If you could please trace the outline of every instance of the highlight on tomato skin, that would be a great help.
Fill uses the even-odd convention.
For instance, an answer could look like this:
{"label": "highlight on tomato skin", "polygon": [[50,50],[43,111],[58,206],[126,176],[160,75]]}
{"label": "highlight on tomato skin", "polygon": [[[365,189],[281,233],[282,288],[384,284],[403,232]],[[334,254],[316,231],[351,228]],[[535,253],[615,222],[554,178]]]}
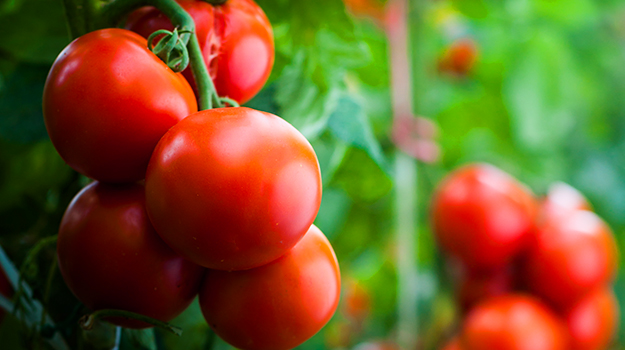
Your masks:
{"label": "highlight on tomato skin", "polygon": [[188,115],[197,111],[197,103],[191,88],[182,75],[175,73],[148,49],[146,40],[135,33],[124,29],[110,28],[88,33],[71,42],[59,55],[52,66],[46,80],[43,95],[43,114],[46,128],[51,141],[63,160],[75,170],[88,177],[105,182],[120,183],[137,181],[144,178],[148,162],[156,144],[166,131]]}
{"label": "highlight on tomato skin", "polygon": [[457,169],[444,178],[437,187],[432,197],[430,210],[433,231],[441,250],[460,261],[472,270],[490,270],[506,266],[513,260],[527,247],[536,213],[536,203],[532,192],[510,175],[492,165],[476,163],[467,165]]}
{"label": "highlight on tomato skin", "polygon": [[610,229],[605,222],[594,213],[583,210],[577,210],[559,220],[550,220],[544,224],[537,227],[531,243],[523,262],[525,283],[530,291],[552,303],[556,307],[560,309],[566,309],[578,301],[586,294],[593,290],[611,282],[615,276],[617,267],[617,245],[614,237]]}
{"label": "highlight on tomato skin", "polygon": [[509,294],[486,300],[472,309],[463,322],[460,335],[463,348],[473,350],[569,350],[569,338],[564,321],[547,306],[532,296],[521,294]]}
{"label": "highlight on tomato skin", "polygon": [[242,270],[261,266],[282,256],[302,238],[313,222],[321,204],[322,186],[319,164],[312,146],[300,132],[278,116],[244,107],[230,107],[207,110],[191,115],[170,129],[156,147],[146,173],[146,200],[148,213],[157,232],[170,247],[191,261],[208,268],[222,270]]}
{"label": "highlight on tomato skin", "polygon": [[604,286],[593,291],[588,294],[566,311],[564,315],[568,330],[572,340],[571,345],[571,350],[598,350],[607,349],[616,333],[619,320],[619,307],[618,302],[611,287]]}
{"label": "highlight on tomato skin", "polygon": [[[59,228],[57,251],[59,268],[65,282],[74,295],[91,310],[118,309],[137,313],[166,322],[177,316],[188,307],[198,292],[204,269],[188,261],[173,251],[163,242],[154,230],[146,214],[144,187],[137,184],[113,185],[93,182],[76,195],[65,212]],[[113,318],[106,321],[128,328],[148,328],[149,324],[134,319]]]}
{"label": "highlight on tomato skin", "polygon": [[[275,51],[272,27],[263,10],[252,0],[229,0],[221,5],[212,5],[202,0],[176,0],[190,14],[196,25],[196,32],[202,53],[211,77],[220,96],[232,98],[242,104],[248,101],[259,92],[269,77],[275,58]],[[125,27],[147,38],[155,31],[161,29],[174,30],[171,22],[159,11],[152,7],[145,7],[129,14]],[[182,73],[196,91],[196,86],[190,67]]]}
{"label": "highlight on tomato skin", "polygon": [[200,291],[200,304],[204,317],[215,333],[228,343],[242,350],[285,350],[294,348],[314,335],[329,321],[337,308],[340,295],[341,281],[338,262],[330,243],[321,231],[313,225],[302,239],[285,255],[267,265],[244,271],[229,271],[208,270]]}

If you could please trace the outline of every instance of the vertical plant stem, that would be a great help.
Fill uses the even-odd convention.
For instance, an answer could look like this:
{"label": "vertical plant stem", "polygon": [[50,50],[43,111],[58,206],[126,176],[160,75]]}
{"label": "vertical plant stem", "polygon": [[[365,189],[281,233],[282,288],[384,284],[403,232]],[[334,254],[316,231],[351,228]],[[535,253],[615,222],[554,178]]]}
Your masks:
{"label": "vertical plant stem", "polygon": [[88,32],[87,27],[86,12],[89,8],[85,5],[88,0],[63,0],[64,10],[70,34],[71,38],[74,39]]}
{"label": "vertical plant stem", "polygon": [[[418,330],[418,275],[417,262],[418,204],[417,182],[418,170],[416,160],[398,150],[395,155],[395,225],[397,285],[397,343],[403,349],[415,349],[417,344]],[[392,106],[395,119],[413,115],[412,89],[408,49],[408,23],[407,18],[408,0],[391,0],[387,6],[388,25],[387,32],[390,49]]]}

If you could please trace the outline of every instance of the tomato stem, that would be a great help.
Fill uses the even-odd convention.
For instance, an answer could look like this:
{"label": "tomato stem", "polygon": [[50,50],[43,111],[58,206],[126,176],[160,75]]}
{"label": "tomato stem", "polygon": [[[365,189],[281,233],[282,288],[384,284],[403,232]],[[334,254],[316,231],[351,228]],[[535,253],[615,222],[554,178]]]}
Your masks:
{"label": "tomato stem", "polygon": [[200,110],[210,109],[214,107],[223,107],[224,105],[217,93],[213,82],[208,72],[195,31],[195,24],[192,17],[174,0],[114,0],[101,7],[99,19],[101,27],[116,25],[126,15],[132,11],[142,6],[150,5],[155,7],[165,15],[177,29],[180,34],[180,39],[187,47],[192,72],[197,86],[199,105]]}
{"label": "tomato stem", "polygon": [[128,319],[134,319],[160,328],[170,332],[178,336],[182,335],[182,329],[165,322],[155,319],[149,317],[144,315],[123,310],[103,309],[84,316],[79,321],[82,328],[89,331],[93,326],[96,320],[104,320],[104,318],[117,317]]}

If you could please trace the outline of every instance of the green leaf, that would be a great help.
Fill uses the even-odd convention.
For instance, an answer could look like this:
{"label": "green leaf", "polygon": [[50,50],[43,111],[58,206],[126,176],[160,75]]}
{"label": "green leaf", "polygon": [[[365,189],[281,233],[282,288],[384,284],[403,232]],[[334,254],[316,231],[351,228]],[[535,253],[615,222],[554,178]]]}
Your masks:
{"label": "green leaf", "polygon": [[52,63],[59,53],[70,42],[62,6],[62,1],[35,0],[16,2],[9,11],[0,16],[0,38],[0,50],[16,59],[33,63]]}
{"label": "green leaf", "polygon": [[562,145],[575,123],[583,114],[584,108],[579,89],[580,79],[577,74],[570,50],[565,41],[557,33],[546,29],[539,32],[535,32],[535,36],[520,50],[517,62],[505,77],[503,93],[506,104],[510,112],[513,135],[520,147],[535,150],[546,151],[556,149]]}
{"label": "green leaf", "polygon": [[0,87],[0,140],[19,143],[30,143],[42,140],[47,138],[47,134],[43,118],[42,109],[42,97],[44,85],[49,68],[48,65],[21,64],[7,77],[5,82]]}
{"label": "green leaf", "polygon": [[377,200],[389,193],[393,186],[392,180],[380,167],[365,151],[355,148],[350,148],[335,176],[333,182],[339,184],[348,193],[350,197],[356,200],[366,202],[372,202]]}
{"label": "green leaf", "polygon": [[361,105],[353,98],[344,94],[338,101],[337,106],[330,116],[328,124],[331,133],[337,138],[353,146],[361,149],[367,152],[376,163],[383,169],[387,168],[387,163],[383,155],[381,148],[372,131],[366,115]]}
{"label": "green leaf", "polygon": [[123,333],[122,340],[123,338],[122,344],[126,344],[126,347],[122,346],[121,348],[124,349],[124,348],[136,350],[155,350],[157,349],[155,336],[153,328],[141,329],[128,329],[124,328]]}

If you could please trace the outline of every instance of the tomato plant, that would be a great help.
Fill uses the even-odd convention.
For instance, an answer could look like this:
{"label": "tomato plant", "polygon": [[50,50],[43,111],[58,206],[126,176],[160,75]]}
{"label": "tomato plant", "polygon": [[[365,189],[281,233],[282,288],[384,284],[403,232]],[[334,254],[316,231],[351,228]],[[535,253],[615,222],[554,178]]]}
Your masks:
{"label": "tomato plant", "polygon": [[611,281],[615,274],[617,265],[617,252],[616,243],[609,227],[594,213],[582,210],[574,211],[558,220],[550,220],[538,227],[527,255],[524,262],[526,282],[531,291],[560,307],[567,307],[576,302],[587,293]]}
{"label": "tomato plant", "polygon": [[[221,5],[212,5],[204,1],[196,0],[178,0],[179,4],[193,17],[196,25],[196,32],[204,58],[219,95],[231,98],[241,103],[248,101],[261,89],[269,76],[274,62],[274,47],[272,27],[261,8],[253,0],[229,0]],[[171,21],[155,8],[147,7],[131,13],[125,27],[147,37],[158,29],[174,30]],[[188,67],[183,73],[189,82],[195,87],[193,76]]]}
{"label": "tomato plant", "polygon": [[619,306],[613,291],[608,287],[601,287],[588,294],[582,299],[570,308],[565,314],[565,318],[572,341],[571,345],[571,349],[576,350],[599,350],[608,348],[610,342],[614,336],[618,322],[619,316],[618,312]]}
{"label": "tomato plant", "polygon": [[[13,289],[6,275],[6,274],[2,268],[0,268],[0,294],[6,298],[11,298],[13,294]],[[0,323],[4,317],[6,311],[2,308],[0,308]]]}
{"label": "tomato plant", "polygon": [[173,72],[147,48],[146,40],[135,33],[121,29],[105,29],[86,34],[69,44],[56,59],[47,78],[43,95],[43,110],[46,127],[51,140],[61,156],[72,168],[91,178],[107,182],[129,182],[143,179],[149,159],[156,144],[165,132],[180,120],[197,110],[197,105],[192,89],[181,75]]}
{"label": "tomato plant", "polygon": [[308,339],[323,327],[329,320],[338,306],[340,291],[340,275],[338,263],[332,247],[321,231],[313,224],[302,239],[290,251],[280,258],[266,265],[250,270],[229,272],[225,271],[209,270],[206,275],[200,291],[200,305],[205,318],[213,330],[227,342],[238,348],[246,350],[284,350],[293,348]]}
{"label": "tomato plant", "polygon": [[495,167],[485,164],[473,164],[458,169],[445,178],[438,187],[432,198],[431,211],[432,222],[435,235],[443,250],[474,269],[490,269],[504,266],[516,256],[526,245],[535,215],[535,201],[531,192],[508,174]]}
{"label": "tomato plant", "polygon": [[168,245],[190,260],[208,268],[224,270],[238,270],[260,266],[278,258],[297,243],[310,227],[319,209],[321,197],[321,181],[319,167],[315,153],[308,141],[292,126],[278,116],[242,107],[230,107],[202,111],[188,117],[167,132],[156,147],[146,175],[146,193],[148,213],[157,231]]}
{"label": "tomato plant", "polygon": [[[163,321],[168,321],[183,311],[197,294],[204,269],[189,262],[174,252],[159,238],[149,221],[145,208],[144,187],[136,184],[110,185],[94,182],[77,194],[66,211],[60,224],[57,246],[59,268],[66,283],[76,297],[92,310],[109,309],[120,309],[145,315]],[[143,328],[149,325],[136,320],[116,318],[108,321],[130,328]]]}
{"label": "tomato plant", "polygon": [[467,316],[463,324],[461,332],[461,345],[468,350],[561,350],[568,349],[569,339],[563,322],[551,311],[536,299],[525,295],[510,294],[489,299],[475,307]]}

